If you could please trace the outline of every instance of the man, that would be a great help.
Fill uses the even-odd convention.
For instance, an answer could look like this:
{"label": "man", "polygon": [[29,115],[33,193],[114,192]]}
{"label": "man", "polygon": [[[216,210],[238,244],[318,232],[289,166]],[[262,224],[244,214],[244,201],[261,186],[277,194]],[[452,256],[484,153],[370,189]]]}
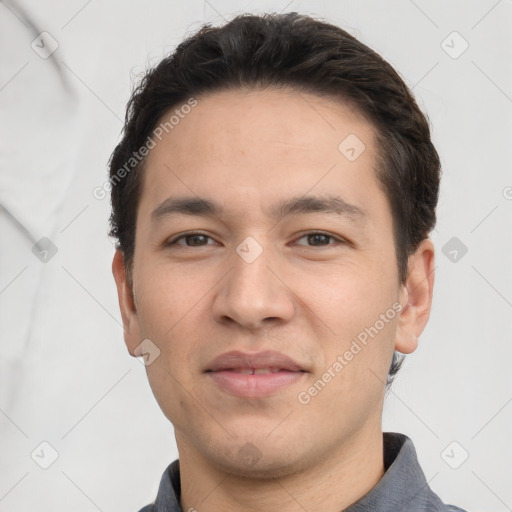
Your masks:
{"label": "man", "polygon": [[179,457],[163,474],[156,502],[143,511],[369,511],[461,510],[444,504],[430,489],[419,466],[412,441],[402,434],[382,433],[381,419],[385,392],[400,364],[400,355],[413,352],[429,317],[434,281],[434,247],[428,236],[435,223],[440,167],[427,122],[399,75],[381,57],[338,27],[293,13],[281,15],[241,15],[220,28],[203,27],[146,75],[129,102],[124,136],[111,157],[110,172],[112,195],[111,235],[118,241],[113,266],[129,353],[144,357],[149,381],[160,407],[174,427]]}

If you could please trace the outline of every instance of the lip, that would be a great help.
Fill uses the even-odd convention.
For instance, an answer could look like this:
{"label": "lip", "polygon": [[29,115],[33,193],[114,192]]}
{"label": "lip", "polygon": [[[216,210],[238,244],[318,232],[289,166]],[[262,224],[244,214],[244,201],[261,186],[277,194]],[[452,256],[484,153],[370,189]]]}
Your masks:
{"label": "lip", "polygon": [[[207,367],[204,373],[223,390],[235,396],[249,398],[269,396],[304,378],[307,370],[289,357],[276,351],[267,351],[255,353],[232,351],[223,354],[214,359]],[[272,373],[247,373],[252,370],[261,370],[269,368]]]}
{"label": "lip", "polygon": [[266,350],[268,351],[254,352],[231,351],[220,355],[208,364],[205,371],[212,372],[242,368],[248,369],[277,368],[294,372],[301,371],[306,371],[300,365],[288,356],[276,351]]}

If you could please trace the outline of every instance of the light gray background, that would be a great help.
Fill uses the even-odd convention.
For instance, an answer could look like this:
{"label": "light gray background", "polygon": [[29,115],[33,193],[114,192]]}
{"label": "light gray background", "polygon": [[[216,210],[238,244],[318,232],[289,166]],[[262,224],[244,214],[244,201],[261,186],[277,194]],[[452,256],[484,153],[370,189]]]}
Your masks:
{"label": "light gray background", "polygon": [[[382,54],[401,73],[430,117],[444,172],[436,230],[431,234],[437,249],[433,312],[416,354],[409,356],[385,405],[384,430],[407,433],[415,443],[429,485],[446,501],[473,511],[498,512],[512,509],[511,467],[512,387],[510,369],[512,350],[512,167],[512,92],[511,0],[461,1],[246,1],[134,2],[83,0],[60,2],[27,0],[20,3],[0,2],[0,253],[0,512],[136,511],[154,498],[162,471],[177,455],[173,432],[151,394],[142,363],[127,355],[111,267],[113,243],[107,238],[109,199],[96,200],[91,192],[106,181],[106,162],[117,141],[133,77],[158,60],[205,21],[219,23],[241,11],[297,11],[320,16],[343,27]],[[44,264],[31,250],[43,236],[50,238],[59,251]],[[38,34],[45,31],[58,43],[58,48],[48,60],[37,54]],[[469,249],[454,262],[441,250],[455,236]],[[47,470],[39,467],[52,461],[53,449],[59,457]]]}

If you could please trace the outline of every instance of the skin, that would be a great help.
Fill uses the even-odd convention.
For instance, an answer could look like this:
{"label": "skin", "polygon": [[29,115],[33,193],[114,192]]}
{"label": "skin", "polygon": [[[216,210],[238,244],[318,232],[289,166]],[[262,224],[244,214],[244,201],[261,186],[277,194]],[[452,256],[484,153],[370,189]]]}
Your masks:
{"label": "skin", "polygon": [[[394,349],[406,354],[414,351],[430,314],[434,277],[434,246],[428,238],[409,259],[409,277],[404,285],[399,283],[390,207],[373,169],[375,158],[374,128],[342,103],[290,90],[269,89],[254,91],[224,91],[197,97],[198,104],[148,155],[137,221],[132,283],[127,282],[122,250],[115,253],[113,267],[128,349],[133,356],[142,340],[149,339],[161,352],[145,369],[157,401],[174,428],[180,460],[183,510],[228,511],[341,511],[371,490],[384,474],[381,420],[386,377]],[[269,349],[283,352],[308,369],[300,380],[269,397],[243,398],[233,396],[219,389],[203,371],[213,358],[229,350],[256,351]],[[277,220],[268,215],[269,206],[282,199],[312,195],[336,195],[365,211],[365,222],[352,221],[348,216],[319,212],[293,215]],[[298,394],[313,385],[351,345],[352,340],[398,302],[403,309],[305,406],[298,401]],[[168,197],[200,196],[222,203],[224,214],[213,217],[173,215],[154,223],[150,213]],[[355,134],[367,147],[355,161],[349,161],[337,147],[350,134]],[[235,250],[250,235],[264,250],[251,264],[245,261]],[[164,244],[193,229],[210,238],[181,238],[176,246]],[[328,232],[333,238],[303,236],[319,230]],[[257,462],[247,460],[247,453],[256,453]]]}

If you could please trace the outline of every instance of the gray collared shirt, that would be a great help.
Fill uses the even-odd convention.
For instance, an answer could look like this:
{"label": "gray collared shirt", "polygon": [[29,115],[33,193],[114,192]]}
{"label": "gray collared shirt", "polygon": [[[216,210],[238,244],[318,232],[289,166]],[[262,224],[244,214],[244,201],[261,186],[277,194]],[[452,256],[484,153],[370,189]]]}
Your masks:
{"label": "gray collared shirt", "polygon": [[[356,502],[347,508],[344,512],[397,512],[401,511],[414,512],[466,512],[460,508],[450,505],[445,505],[437,495],[431,490],[419,465],[416,452],[412,442],[406,435],[395,433],[384,433],[384,457],[385,475],[372,490]],[[157,497],[154,503],[143,508],[139,512],[183,512],[179,502],[181,490],[179,459],[168,466],[162,477]]]}

